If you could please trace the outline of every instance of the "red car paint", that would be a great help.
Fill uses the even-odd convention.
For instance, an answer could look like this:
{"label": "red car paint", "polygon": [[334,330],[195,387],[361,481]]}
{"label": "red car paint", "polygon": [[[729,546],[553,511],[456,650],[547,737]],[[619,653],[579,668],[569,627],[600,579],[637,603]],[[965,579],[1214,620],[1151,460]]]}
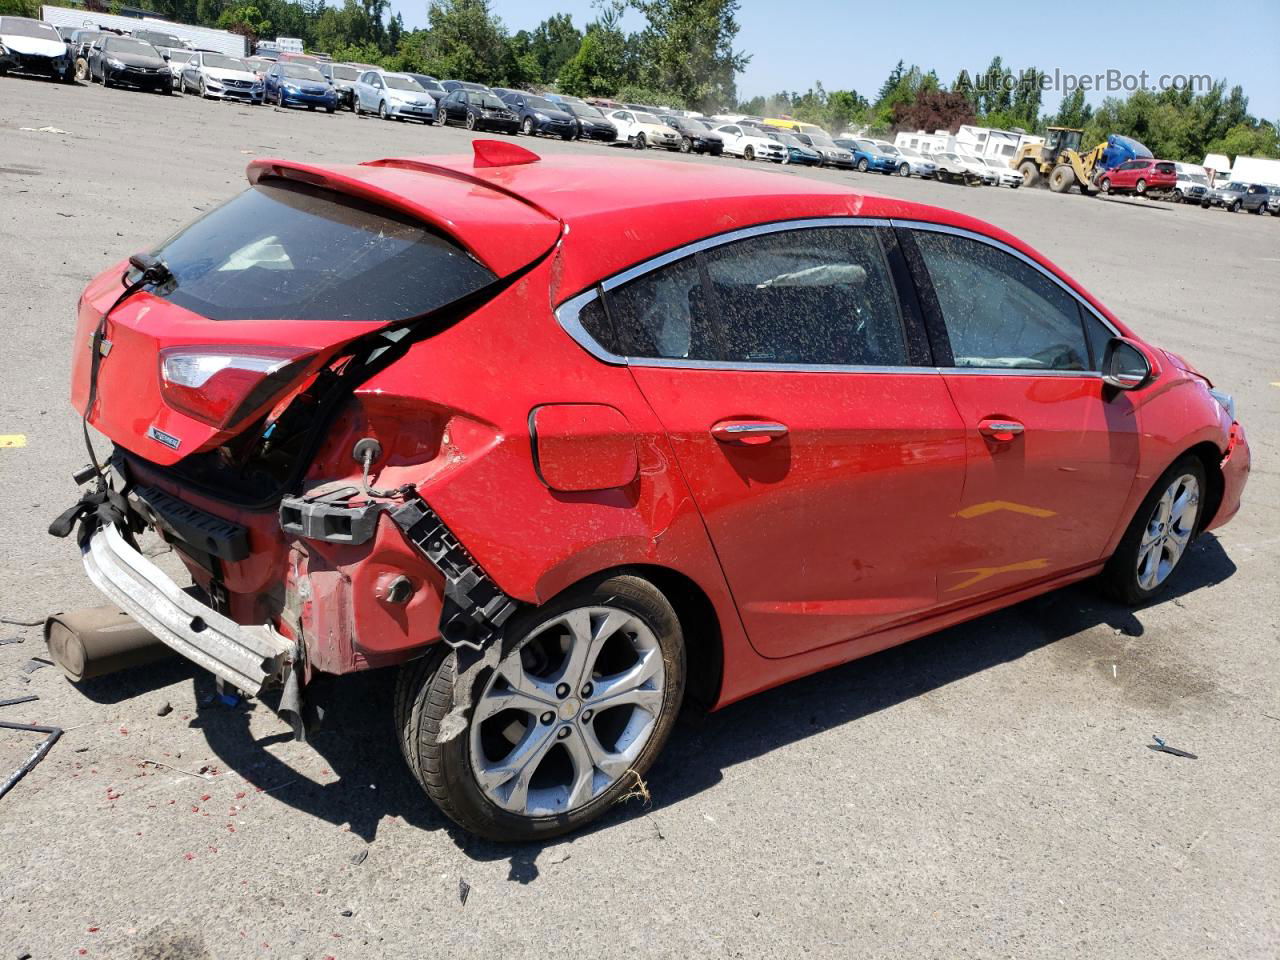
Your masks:
{"label": "red car paint", "polygon": [[[702,598],[713,613],[693,653],[718,669],[716,706],[1097,574],[1157,476],[1186,450],[1201,449],[1221,480],[1209,527],[1235,514],[1250,464],[1244,433],[1209,393],[1206,381],[1147,345],[1085,290],[1031,249],[997,228],[945,210],[778,175],[645,161],[562,158],[517,164],[486,148],[475,165],[469,157],[407,159],[333,168],[262,159],[250,165],[249,178],[291,177],[392,207],[446,232],[511,286],[362,384],[330,427],[301,484],[304,491],[361,482],[352,446],[366,436],[381,443],[374,484],[383,490],[412,482],[506,594],[540,604],[590,574],[619,567],[646,569],[663,587]],[[1155,374],[1141,389],[1112,396],[1097,377],[1052,379],[1020,371],[972,377],[926,365],[877,374],[679,368],[605,363],[590,354],[557,323],[555,308],[621,270],[686,244],[753,225],[810,217],[940,224],[992,239],[1051,271],[1146,354]],[[170,467],[193,452],[223,445],[226,433],[165,405],[156,368],[160,349],[195,344],[305,347],[315,371],[373,325],[357,322],[213,322],[149,294],[136,294],[111,314],[91,423],[129,453],[136,479],[249,529],[250,555],[221,569],[231,617],[304,635],[307,668],[338,674],[407,659],[438,639],[441,578],[384,515],[372,540],[360,547],[286,537],[272,503],[249,508],[190,486]],[[101,316],[119,294],[122,264],[94,279],[81,299],[71,397],[81,411],[88,397],[88,343]],[[388,603],[388,584],[404,574],[415,589],[407,605]],[[173,451],[147,435],[154,424],[182,443]],[[741,444],[727,426],[764,426]],[[209,588],[211,574],[189,562],[195,581]]]}
{"label": "red car paint", "polygon": [[1098,182],[1104,192],[1126,192],[1144,193],[1150,190],[1161,191],[1172,190],[1177,182],[1176,167],[1172,162],[1152,159],[1128,161],[1102,175]]}

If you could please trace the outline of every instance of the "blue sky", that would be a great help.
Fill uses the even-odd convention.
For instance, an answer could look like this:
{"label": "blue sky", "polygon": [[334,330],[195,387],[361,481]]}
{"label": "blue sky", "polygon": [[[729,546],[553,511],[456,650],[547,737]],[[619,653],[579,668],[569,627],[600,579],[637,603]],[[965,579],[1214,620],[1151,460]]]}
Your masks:
{"label": "blue sky", "polygon": [[[742,0],[738,46],[753,56],[737,83],[743,97],[809,87],[818,80],[828,89],[854,89],[871,99],[898,59],[936,70],[946,84],[963,68],[980,71],[998,53],[1013,71],[1029,66],[1078,74],[1096,74],[1110,69],[1133,75],[1145,70],[1154,84],[1162,74],[1210,74],[1244,86],[1253,115],[1280,120],[1280,57],[1275,44],[1280,34],[1280,0],[1240,0],[1220,9],[1201,0],[1153,0],[1058,4],[1045,0],[1023,5],[1009,0],[898,0],[854,3],[846,0]],[[590,0],[491,0],[491,7],[511,31],[533,28],[550,13],[569,12],[580,29],[597,14]],[[427,0],[391,0],[409,26],[425,26]],[[1061,94],[1049,90],[1044,97],[1045,109],[1055,109]],[[1060,10],[1090,11],[1064,18]],[[640,21],[631,13],[627,22],[634,28]],[[1096,104],[1103,95],[1090,93],[1089,99]]]}

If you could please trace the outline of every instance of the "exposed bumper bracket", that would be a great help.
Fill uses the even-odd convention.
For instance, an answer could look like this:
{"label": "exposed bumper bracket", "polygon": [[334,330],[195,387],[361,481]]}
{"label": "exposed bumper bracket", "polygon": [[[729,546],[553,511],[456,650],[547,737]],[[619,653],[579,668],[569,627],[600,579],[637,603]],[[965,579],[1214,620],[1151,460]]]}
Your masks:
{"label": "exposed bumper bracket", "polygon": [[82,545],[82,557],[89,579],[113,602],[168,646],[227,682],[250,694],[258,695],[264,687],[282,681],[290,664],[297,659],[295,645],[268,625],[243,626],[231,620],[188,593],[126,541],[114,524],[100,525]]}

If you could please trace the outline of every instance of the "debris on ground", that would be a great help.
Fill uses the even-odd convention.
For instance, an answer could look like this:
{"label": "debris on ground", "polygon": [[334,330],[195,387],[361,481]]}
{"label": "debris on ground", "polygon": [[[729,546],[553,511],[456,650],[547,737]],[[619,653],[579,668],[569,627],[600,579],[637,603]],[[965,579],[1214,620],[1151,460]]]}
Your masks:
{"label": "debris on ground", "polygon": [[53,666],[52,662],[41,658],[31,658],[21,667],[22,673],[31,674],[38,670],[48,666]]}
{"label": "debris on ground", "polygon": [[1176,748],[1168,746],[1164,740],[1157,736],[1152,735],[1155,741],[1154,745],[1149,744],[1148,748],[1153,751],[1166,753],[1175,756],[1194,760],[1198,759],[1198,755]]}
{"label": "debris on ground", "polygon": [[22,724],[0,721],[0,728],[10,729],[24,732],[45,733],[46,737],[23,764],[0,785],[0,799],[44,758],[63,733],[61,727],[29,724]]}
{"label": "debris on ground", "polygon": [[0,645],[4,645],[15,644],[24,642],[23,638],[15,635],[15,636],[0,638]]}
{"label": "debris on ground", "polygon": [[360,865],[366,860],[369,854],[369,848],[366,846],[351,856],[350,861],[353,865]]}
{"label": "debris on ground", "polygon": [[38,695],[26,695],[22,696],[0,700],[0,707],[8,706],[40,700]]}
{"label": "debris on ground", "polygon": [[465,906],[471,890],[470,884],[462,878],[459,878],[459,898],[461,906]]}
{"label": "debris on ground", "polygon": [[156,711],[156,716],[161,717],[166,716],[173,711],[173,707],[169,701],[165,701]]}
{"label": "debris on ground", "polygon": [[20,132],[37,132],[62,135],[67,135],[68,131],[59,128],[51,125],[47,125],[39,128],[29,127],[19,127]]}
{"label": "debris on ground", "polygon": [[616,803],[623,803],[635,798],[640,798],[646,809],[652,806],[652,799],[647,784],[636,770],[628,769],[624,775],[629,774],[634,778],[630,789],[620,795],[617,799]]}
{"label": "debris on ground", "polygon": [[353,911],[350,909],[344,909],[339,913],[343,917],[348,917],[348,918],[353,916]]}

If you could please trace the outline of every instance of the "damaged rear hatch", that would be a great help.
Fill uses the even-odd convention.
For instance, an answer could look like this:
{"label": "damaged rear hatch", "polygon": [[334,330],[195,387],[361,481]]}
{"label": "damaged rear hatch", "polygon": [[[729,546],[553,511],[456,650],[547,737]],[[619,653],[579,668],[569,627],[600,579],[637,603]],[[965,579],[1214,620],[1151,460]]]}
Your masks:
{"label": "damaged rear hatch", "polygon": [[[332,377],[336,358],[390,329],[405,330],[453,305],[481,300],[552,249],[560,234],[560,222],[509,193],[484,185],[459,172],[418,164],[405,169],[390,162],[324,169],[267,160],[249,166],[249,189],[194,222],[152,251],[169,271],[165,281],[135,293],[113,310],[104,325],[93,407],[87,421],[122,448],[162,468],[219,449],[241,435],[260,434],[269,420],[318,377]],[[91,282],[79,304],[71,399],[82,414],[89,399],[93,335],[106,312],[138,274],[126,261]]]}

